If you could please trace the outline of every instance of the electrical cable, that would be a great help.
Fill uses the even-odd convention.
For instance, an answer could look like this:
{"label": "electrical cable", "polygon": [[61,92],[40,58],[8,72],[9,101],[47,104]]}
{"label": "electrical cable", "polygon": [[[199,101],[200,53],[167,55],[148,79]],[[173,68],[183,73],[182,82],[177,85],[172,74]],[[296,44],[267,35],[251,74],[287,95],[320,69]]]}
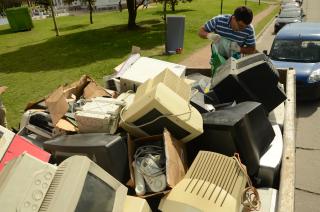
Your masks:
{"label": "electrical cable", "polygon": [[[256,188],[253,186],[249,176],[248,175],[246,170],[242,163],[238,153],[235,153],[233,157],[237,163],[243,173],[247,179],[248,183],[249,186],[244,189],[243,194],[241,197],[241,203],[247,210],[252,211],[256,211],[260,210],[261,206],[261,202],[260,199],[259,194]],[[244,198],[245,196],[245,200]]]}
{"label": "electrical cable", "polygon": [[183,116],[181,115],[191,114],[191,106],[190,102],[194,95],[200,91],[196,90],[195,91],[191,96],[189,99],[188,105],[188,109],[190,109],[186,112],[178,114],[164,114],[150,121],[140,125],[135,125],[125,121],[123,118],[123,112],[128,108],[124,106],[120,112],[120,118],[123,123],[130,127],[135,128],[140,128],[148,125],[153,123],[162,118],[172,117]]}

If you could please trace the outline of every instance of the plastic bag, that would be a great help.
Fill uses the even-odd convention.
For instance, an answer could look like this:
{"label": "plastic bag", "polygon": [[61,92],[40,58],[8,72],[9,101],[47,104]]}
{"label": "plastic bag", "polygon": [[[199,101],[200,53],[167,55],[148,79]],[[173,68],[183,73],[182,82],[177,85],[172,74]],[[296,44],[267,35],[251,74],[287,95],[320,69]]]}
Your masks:
{"label": "plastic bag", "polygon": [[223,37],[221,37],[221,39],[215,44],[220,55],[221,55],[226,58],[234,57],[235,59],[239,59],[240,57],[240,52],[237,52],[231,49],[231,46],[234,45],[239,45],[236,42],[229,40]]}
{"label": "plastic bag", "polygon": [[212,77],[214,76],[216,72],[219,67],[220,66],[226,62],[226,59],[221,55],[220,54],[215,44],[213,44],[211,48],[212,52],[210,62],[211,67],[211,71]]}

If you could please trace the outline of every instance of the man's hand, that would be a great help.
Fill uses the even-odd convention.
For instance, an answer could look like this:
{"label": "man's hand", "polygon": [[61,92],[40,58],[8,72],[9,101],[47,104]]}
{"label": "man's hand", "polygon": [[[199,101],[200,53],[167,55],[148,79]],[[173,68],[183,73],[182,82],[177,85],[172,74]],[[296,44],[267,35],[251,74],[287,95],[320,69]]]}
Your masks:
{"label": "man's hand", "polygon": [[220,41],[221,36],[215,33],[211,33],[213,32],[207,34],[207,39],[211,40],[213,43],[216,43]]}
{"label": "man's hand", "polygon": [[241,48],[236,42],[231,42],[230,47],[231,50],[233,51],[240,52]]}

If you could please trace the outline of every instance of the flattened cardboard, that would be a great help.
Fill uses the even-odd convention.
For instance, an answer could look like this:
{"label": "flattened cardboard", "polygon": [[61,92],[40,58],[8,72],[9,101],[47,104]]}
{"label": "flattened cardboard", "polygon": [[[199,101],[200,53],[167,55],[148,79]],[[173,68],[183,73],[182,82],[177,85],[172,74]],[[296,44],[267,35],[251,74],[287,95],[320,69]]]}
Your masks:
{"label": "flattened cardboard", "polygon": [[67,111],[69,107],[66,99],[63,92],[63,87],[61,86],[53,92],[49,97],[45,99],[45,102],[47,106],[54,126],[58,123],[58,122],[64,115]]}
{"label": "flattened cardboard", "polygon": [[45,102],[49,112],[52,119],[53,124],[55,127],[58,122],[65,114],[68,110],[69,106],[67,100],[73,97],[71,96],[74,95],[79,99],[82,95],[87,99],[100,96],[106,96],[110,97],[113,95],[108,92],[102,87],[98,85],[95,81],[88,76],[84,74],[80,79],[80,80],[73,83],[69,85],[61,86],[57,89],[45,99]]}
{"label": "flattened cardboard", "polygon": [[62,118],[57,122],[56,127],[63,130],[71,132],[77,132],[78,130],[75,126],[68,121]]}
{"label": "flattened cardboard", "polygon": [[85,99],[91,99],[97,97],[106,96],[110,97],[111,96],[113,96],[107,92],[104,88],[98,85],[97,84],[96,82],[92,81],[84,88],[83,93],[83,95]]}
{"label": "flattened cardboard", "polygon": [[[185,144],[182,142],[172,137],[169,131],[165,128],[163,135],[159,135],[151,136],[140,138],[133,140],[129,134],[128,137],[128,155],[130,174],[130,179],[127,185],[133,188],[135,187],[134,180],[134,171],[132,165],[133,160],[134,162],[134,156],[137,145],[138,146],[149,143],[152,145],[153,142],[157,142],[160,140],[164,140],[164,145],[166,157],[166,175],[168,187],[173,188],[179,181],[183,179],[187,170],[187,164]],[[161,192],[149,193],[145,195],[139,197],[145,198],[159,195],[168,193],[170,189]]]}

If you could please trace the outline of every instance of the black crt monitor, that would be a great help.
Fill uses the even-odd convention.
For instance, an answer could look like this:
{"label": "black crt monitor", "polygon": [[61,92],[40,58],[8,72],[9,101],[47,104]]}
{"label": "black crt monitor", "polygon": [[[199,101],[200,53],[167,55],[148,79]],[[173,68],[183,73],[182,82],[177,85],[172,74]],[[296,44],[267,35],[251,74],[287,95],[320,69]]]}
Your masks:
{"label": "black crt monitor", "polygon": [[286,100],[286,96],[279,83],[279,76],[278,72],[272,64],[268,57],[261,53],[250,55],[237,60],[235,59],[228,60],[228,62],[221,67],[213,79],[213,90],[221,102],[235,101],[238,103],[245,101],[254,101],[262,103],[263,106],[267,112],[271,111],[281,103]]}
{"label": "black crt monitor", "polygon": [[261,104],[256,102],[243,102],[231,107],[227,107],[213,112],[202,114],[203,120],[204,133],[192,141],[187,144],[188,163],[191,164],[193,160],[199,151],[202,150],[215,152],[229,156],[233,156],[235,152],[239,153],[242,162],[246,165],[249,175],[253,176],[257,174],[259,168],[260,158],[264,152],[265,152],[272,141],[275,135],[271,125]]}
{"label": "black crt monitor", "polygon": [[86,134],[65,135],[46,141],[43,145],[45,150],[51,153],[53,161],[59,164],[67,158],[74,155],[82,155],[86,156],[96,163],[102,168],[122,183],[126,183],[129,178],[129,172],[128,159],[126,139],[121,137],[120,135],[112,135],[104,133],[90,133]]}

